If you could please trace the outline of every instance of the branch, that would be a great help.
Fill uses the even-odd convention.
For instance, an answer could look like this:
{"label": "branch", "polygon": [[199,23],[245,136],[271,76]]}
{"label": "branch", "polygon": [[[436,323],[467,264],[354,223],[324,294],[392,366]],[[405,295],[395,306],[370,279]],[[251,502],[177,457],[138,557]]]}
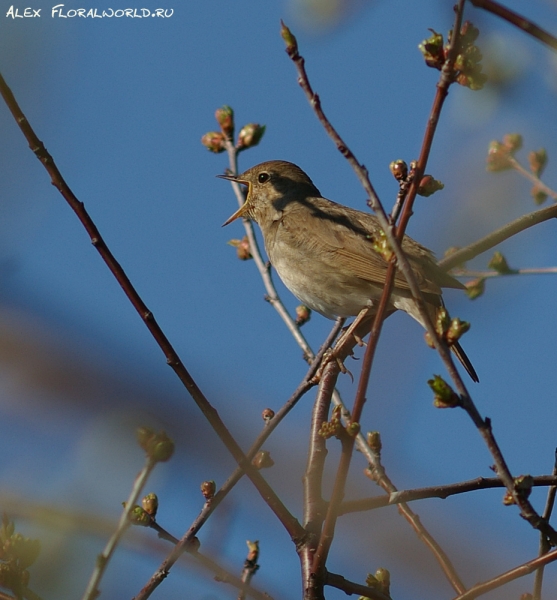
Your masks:
{"label": "branch", "polygon": [[[387,496],[372,497],[344,502],[340,509],[340,514],[371,510],[391,505],[432,498],[446,499],[451,496],[474,491],[497,488],[504,488],[505,484],[498,478],[487,478],[479,477],[475,479],[457,483],[445,485],[390,492]],[[557,486],[557,474],[533,477],[533,486]]]}
{"label": "branch", "polygon": [[262,497],[272,510],[294,540],[298,540],[304,536],[305,532],[293,515],[289,512],[267,482],[246,458],[239,445],[229,431],[216,410],[208,401],[184,365],[168,339],[156,321],[153,314],[147,307],[122,268],[104,241],[98,229],[85,209],[84,204],[78,200],[62,176],[53,159],[35,133],[1,74],[0,75],[0,92],[32,150],[50,175],[52,183],[68,203],[88,233],[93,244],[116,279],[164,354],[166,359],[218,436],[239,465],[246,473]]}
{"label": "branch", "polygon": [[557,549],[514,568],[492,579],[469,588],[466,592],[454,598],[454,600],[472,600],[479,596],[487,593],[492,590],[502,586],[511,581],[529,574],[540,567],[556,560],[557,560]]}
{"label": "branch", "polygon": [[557,218],[557,204],[555,204],[522,216],[473,243],[465,247],[460,249],[439,261],[438,265],[446,271],[461,264],[490,249],[505,240],[528,228],[552,218]]}
{"label": "branch", "polygon": [[554,50],[557,50],[557,38],[552,35],[526,18],[511,10],[492,0],[469,0],[473,5],[492,13],[505,20],[521,30],[537,39]]}

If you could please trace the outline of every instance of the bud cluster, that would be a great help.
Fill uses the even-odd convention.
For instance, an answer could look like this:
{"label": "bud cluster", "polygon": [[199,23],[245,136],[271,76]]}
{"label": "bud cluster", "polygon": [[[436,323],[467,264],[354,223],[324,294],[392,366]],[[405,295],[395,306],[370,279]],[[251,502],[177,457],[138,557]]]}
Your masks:
{"label": "bud cluster", "polygon": [[35,562],[40,553],[41,545],[39,539],[30,539],[15,531],[15,524],[4,513],[0,529],[0,586],[9,589],[19,598],[27,597],[26,589],[30,579],[30,574],[27,569]]}
{"label": "bud cluster", "polygon": [[[224,105],[215,111],[215,118],[220,127],[220,131],[211,131],[202,136],[201,142],[210,152],[219,153],[226,151],[227,143],[230,144],[234,136],[235,126],[233,109],[229,105]],[[249,123],[240,130],[235,147],[238,152],[257,145],[261,139],[265,131],[265,126],[254,123]]]}
{"label": "bud cluster", "polygon": [[[482,67],[480,63],[482,59],[482,55],[478,47],[474,44],[480,31],[467,20],[461,28],[454,68],[454,80],[458,83],[473,90],[481,90],[487,80],[487,76],[481,72]],[[444,45],[443,35],[431,30],[432,34],[429,38],[423,41],[418,46],[424,57],[426,64],[441,71],[448,57],[450,43]],[[451,31],[448,36],[449,43],[454,32]]]}
{"label": "bud cluster", "polygon": [[390,572],[384,568],[380,568],[376,570],[375,574],[368,574],[366,578],[366,584],[370,587],[375,589],[386,596],[390,597]]}
{"label": "bud cluster", "polygon": [[[450,346],[457,342],[463,334],[467,332],[470,328],[470,323],[456,318],[451,319],[447,311],[444,307],[440,307],[437,312],[437,317],[435,323],[435,330],[439,337],[445,340],[448,346]],[[432,339],[427,331],[425,335],[426,342],[431,348],[435,347]]]}

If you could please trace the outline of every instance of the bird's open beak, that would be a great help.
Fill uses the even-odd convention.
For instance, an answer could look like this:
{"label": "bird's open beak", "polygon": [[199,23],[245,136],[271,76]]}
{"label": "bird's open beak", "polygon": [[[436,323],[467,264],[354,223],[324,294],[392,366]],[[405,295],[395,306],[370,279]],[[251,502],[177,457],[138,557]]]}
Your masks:
{"label": "bird's open beak", "polygon": [[[247,210],[248,202],[247,204],[247,200],[240,208],[223,223],[222,228],[238,218],[242,217]],[[227,180],[241,184],[249,186],[249,182],[244,180],[238,179],[238,177],[234,175],[217,175],[217,177],[223,179]]]}

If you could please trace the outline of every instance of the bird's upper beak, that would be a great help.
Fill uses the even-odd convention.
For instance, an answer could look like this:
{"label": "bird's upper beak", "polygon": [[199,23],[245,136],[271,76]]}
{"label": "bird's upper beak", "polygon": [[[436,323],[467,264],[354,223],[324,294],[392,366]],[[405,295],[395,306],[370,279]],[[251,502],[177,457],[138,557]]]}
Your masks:
{"label": "bird's upper beak", "polygon": [[[223,223],[223,227],[227,225],[238,218],[244,216],[248,206],[247,200],[240,208]],[[232,175],[217,175],[217,177],[223,179],[238,183],[240,184],[247,185],[249,190],[249,182],[245,180],[239,179],[238,176]]]}

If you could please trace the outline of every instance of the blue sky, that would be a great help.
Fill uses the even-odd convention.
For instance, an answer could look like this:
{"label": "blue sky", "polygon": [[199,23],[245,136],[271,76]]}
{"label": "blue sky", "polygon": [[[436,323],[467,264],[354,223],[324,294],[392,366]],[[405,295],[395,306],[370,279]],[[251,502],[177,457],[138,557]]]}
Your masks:
{"label": "blue sky", "polygon": [[[245,448],[260,429],[263,407],[279,408],[306,372],[299,350],[263,296],[264,290],[253,264],[238,261],[227,240],[243,236],[240,222],[220,228],[237,206],[228,184],[214,177],[227,167],[226,155],[212,155],[199,144],[201,135],[216,128],[213,111],[225,103],[235,108],[237,126],[254,121],[268,126],[261,145],[240,155],[241,170],[264,160],[285,159],[301,165],[326,197],[364,210],[366,198],[351,170],[324,133],[305,100],[278,32],[281,17],[297,35],[311,80],[330,119],[368,170],[383,203],[390,208],[398,190],[387,166],[391,160],[417,158],[438,75],[425,67],[417,46],[431,27],[445,34],[452,22],[452,2],[357,2],[334,24],[316,26],[316,16],[303,18],[295,4],[241,0],[163,4],[174,12],[170,18],[75,19],[51,17],[52,4],[37,0],[41,18],[15,19],[5,16],[13,3],[2,0],[0,7],[0,68],[26,115],[191,372]],[[74,597],[80,593],[104,538],[55,531],[29,516],[25,502],[87,512],[113,520],[142,460],[132,435],[139,422],[166,429],[177,441],[177,458],[157,471],[148,489],[161,493],[161,523],[179,536],[202,506],[198,486],[205,478],[222,482],[234,465],[166,365],[161,354],[4,108],[0,108],[0,231],[2,362],[0,417],[0,482],[19,527],[43,540],[45,551],[36,568],[45,596]],[[452,88],[427,170],[446,185],[442,192],[417,202],[408,233],[440,255],[451,245],[465,245],[534,208],[528,183],[514,173],[486,174],[485,157],[489,141],[517,130],[524,135],[525,151],[545,147],[550,155],[545,181],[554,188],[556,63],[549,50],[492,17],[469,7],[467,15],[481,30],[479,44],[500,82],[478,93]],[[482,413],[492,417],[495,432],[514,474],[550,472],[555,445],[555,303],[557,280],[553,275],[490,280],[485,296],[473,302],[454,290],[445,294],[450,311],[473,324],[462,342],[482,381],[469,387]],[[463,412],[434,410],[425,380],[443,369],[438,357],[424,346],[421,329],[403,313],[387,321],[371,380],[363,427],[382,431],[387,471],[401,489],[490,475],[490,455]],[[513,508],[503,509],[498,490],[450,500],[422,502],[415,508],[452,555],[470,585],[535,556],[538,539]],[[330,568],[360,582],[380,565],[392,569],[395,598],[451,593],[435,564],[394,510],[345,518],[331,556]],[[298,564],[290,542],[246,481],[201,533],[202,547],[239,573],[249,538],[262,540],[261,569],[254,583],[278,599],[299,597]],[[278,465],[266,475],[299,516],[311,393],[267,443]],[[163,556],[151,535],[141,533],[148,555],[128,545],[106,575],[106,597],[132,597],[154,571]],[[553,223],[548,222],[501,245],[512,267],[554,266],[557,260]],[[188,566],[169,577],[157,597],[225,598],[229,592]],[[557,31],[557,13],[550,3],[539,0],[528,5],[529,16],[550,31]],[[356,457],[349,496],[377,493],[361,473],[364,463]],[[332,325],[316,314],[303,331],[316,348]],[[110,2],[83,3],[70,0],[64,8],[108,8]],[[356,387],[345,377],[339,387],[350,404]],[[277,282],[289,309],[298,302]],[[534,503],[541,512],[545,493],[534,492]],[[513,589],[517,594],[529,589],[524,581]],[[473,262],[484,268],[489,254]],[[74,577],[62,577],[70,564]],[[523,11],[522,2],[505,3]],[[128,6],[158,8],[144,2]]]}

